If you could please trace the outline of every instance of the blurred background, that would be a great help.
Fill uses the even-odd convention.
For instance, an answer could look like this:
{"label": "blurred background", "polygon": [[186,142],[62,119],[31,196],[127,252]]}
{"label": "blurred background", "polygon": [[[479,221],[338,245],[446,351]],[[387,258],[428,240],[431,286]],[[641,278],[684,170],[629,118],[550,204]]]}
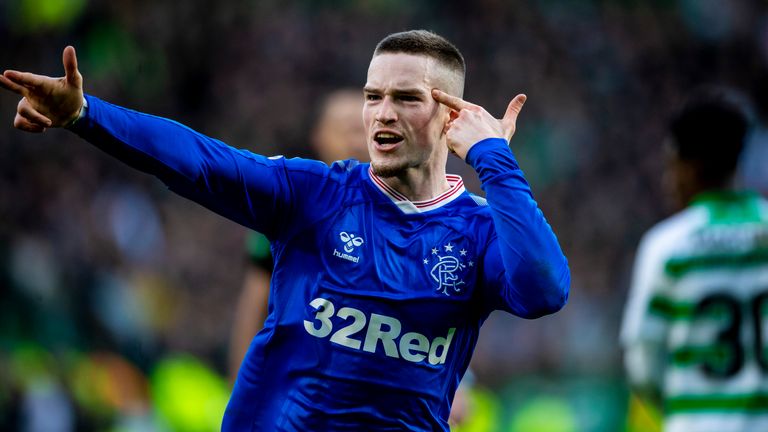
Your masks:
{"label": "blurred background", "polygon": [[[146,0],[0,0],[0,67],[62,76],[61,51],[68,43],[76,46],[87,92],[120,105],[177,120],[229,144],[262,154],[313,157],[309,134],[322,97],[340,87],[362,87],[374,45],[388,33],[415,28],[431,29],[457,44],[469,64],[465,97],[500,117],[511,97],[522,91],[529,95],[512,146],[570,261],[573,278],[571,300],[560,314],[528,322],[496,312],[486,324],[473,359],[479,419],[462,430],[535,431],[626,431],[629,400],[617,338],[635,248],[642,233],[672,211],[660,185],[666,116],[692,88],[705,83],[729,84],[752,98],[758,123],[740,171],[740,182],[768,194],[768,2],[757,0],[481,0],[477,1],[343,0],[154,1]],[[50,131],[39,137],[11,128],[17,97],[0,93],[0,341],[0,430],[51,431],[217,431],[230,388],[226,377],[227,347],[245,267],[245,229],[169,192],[158,180],[131,170],[65,131]],[[476,175],[459,160],[452,160],[448,171],[463,175],[469,190],[482,195]]]}

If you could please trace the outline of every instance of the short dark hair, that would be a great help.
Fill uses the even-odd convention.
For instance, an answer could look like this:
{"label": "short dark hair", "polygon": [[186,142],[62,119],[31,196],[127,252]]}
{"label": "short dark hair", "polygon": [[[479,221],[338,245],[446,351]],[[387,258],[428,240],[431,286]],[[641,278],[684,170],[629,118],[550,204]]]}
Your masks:
{"label": "short dark hair", "polygon": [[385,53],[403,53],[419,55],[423,55],[434,58],[452,70],[458,72],[464,77],[466,72],[466,67],[464,59],[461,53],[453,44],[443,37],[427,30],[410,30],[391,34],[387,36],[379,42],[374,51],[374,56]]}
{"label": "short dark hair", "polygon": [[750,125],[747,102],[733,90],[721,87],[707,87],[696,90],[678,112],[671,118],[669,126],[672,139],[672,146],[680,160],[695,162],[701,168],[700,172],[701,180],[710,183],[722,182],[731,177],[736,169]]}

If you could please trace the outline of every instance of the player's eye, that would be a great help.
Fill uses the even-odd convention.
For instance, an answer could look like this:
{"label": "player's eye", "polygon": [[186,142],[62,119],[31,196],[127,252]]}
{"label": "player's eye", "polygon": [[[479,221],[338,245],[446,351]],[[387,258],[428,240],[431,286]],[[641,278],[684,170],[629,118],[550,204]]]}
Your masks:
{"label": "player's eye", "polygon": [[407,95],[403,95],[399,97],[402,101],[409,102],[416,102],[422,100],[417,96]]}
{"label": "player's eye", "polygon": [[365,98],[367,101],[374,101],[379,100],[382,98],[378,95],[374,94],[367,94],[366,93]]}

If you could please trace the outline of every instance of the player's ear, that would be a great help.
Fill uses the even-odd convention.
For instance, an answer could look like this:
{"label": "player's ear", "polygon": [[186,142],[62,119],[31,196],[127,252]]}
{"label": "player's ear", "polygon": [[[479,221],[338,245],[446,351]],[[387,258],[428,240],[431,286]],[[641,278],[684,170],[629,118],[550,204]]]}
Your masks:
{"label": "player's ear", "polygon": [[459,115],[459,112],[456,111],[447,107],[445,107],[447,110],[446,123],[445,121],[446,130],[453,122]]}
{"label": "player's ear", "polygon": [[440,106],[440,115],[442,119],[444,124],[448,124],[454,120],[459,114],[447,106],[443,104],[439,104]]}
{"label": "player's ear", "polygon": [[443,134],[446,134],[452,123],[458,116],[457,112],[443,105],[440,109],[445,110],[440,114],[443,119]]}

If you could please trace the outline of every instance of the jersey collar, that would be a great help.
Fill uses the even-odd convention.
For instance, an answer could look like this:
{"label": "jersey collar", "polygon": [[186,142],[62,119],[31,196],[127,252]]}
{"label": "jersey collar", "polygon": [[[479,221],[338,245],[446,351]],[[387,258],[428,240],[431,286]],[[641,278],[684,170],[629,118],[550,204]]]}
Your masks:
{"label": "jersey collar", "polygon": [[459,197],[465,190],[462,178],[458,175],[446,174],[446,179],[449,184],[450,188],[446,191],[434,198],[427,200],[414,202],[410,201],[402,194],[387,184],[380,178],[373,173],[369,165],[369,176],[375,186],[396,205],[404,214],[413,214],[427,212],[441,207],[449,203]]}

